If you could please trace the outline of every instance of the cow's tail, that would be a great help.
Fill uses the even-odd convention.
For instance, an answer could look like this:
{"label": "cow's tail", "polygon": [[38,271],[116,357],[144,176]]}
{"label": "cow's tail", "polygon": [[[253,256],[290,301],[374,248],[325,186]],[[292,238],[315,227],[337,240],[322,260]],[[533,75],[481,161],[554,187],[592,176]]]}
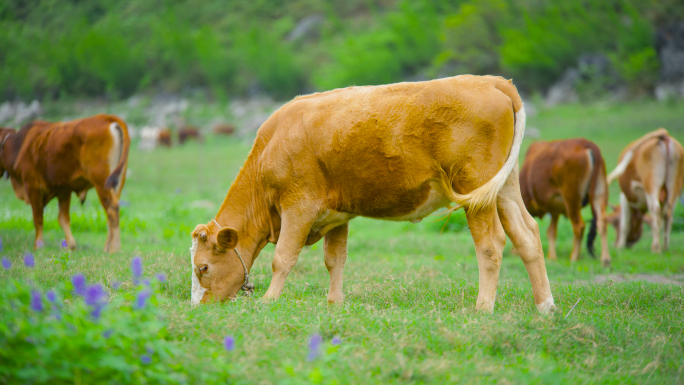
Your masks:
{"label": "cow's tail", "polygon": [[596,203],[598,199],[605,199],[606,187],[600,178],[605,178],[605,165],[599,149],[588,146],[586,149],[590,167],[590,181],[582,203],[582,207],[589,203],[592,211],[592,218],[590,222],[589,230],[587,238],[587,250],[592,258],[596,259],[594,245],[597,234],[597,214],[596,209],[601,210],[601,207],[596,207]]}
{"label": "cow's tail", "polygon": [[109,126],[109,130],[112,135],[114,142],[114,146],[119,147],[119,155],[117,164],[108,177],[105,182],[105,189],[113,189],[118,192],[122,183],[122,175],[126,166],[130,144],[130,137],[129,137],[126,125],[123,121],[116,121],[111,122]]}
{"label": "cow's tail", "polygon": [[442,178],[444,182],[448,184],[444,189],[451,200],[457,204],[448,211],[453,211],[461,207],[465,208],[470,212],[475,212],[479,210],[491,207],[496,204],[498,194],[505,184],[512,170],[516,167],[525,129],[525,123],[526,117],[522,101],[515,87],[510,80],[507,81],[499,77],[491,77],[490,80],[497,89],[505,94],[511,99],[514,116],[514,133],[513,142],[506,161],[502,167],[493,178],[486,182],[485,184],[466,194],[459,194],[455,192],[451,186],[452,177]]}
{"label": "cow's tail", "polygon": [[642,144],[648,140],[655,138],[661,137],[664,135],[669,135],[667,130],[663,128],[659,129],[645,135],[641,138],[634,142],[629,145],[627,150],[622,157],[622,158],[614,170],[608,175],[607,182],[609,185],[613,181],[618,178],[624,173],[626,169],[633,157],[635,150]]}

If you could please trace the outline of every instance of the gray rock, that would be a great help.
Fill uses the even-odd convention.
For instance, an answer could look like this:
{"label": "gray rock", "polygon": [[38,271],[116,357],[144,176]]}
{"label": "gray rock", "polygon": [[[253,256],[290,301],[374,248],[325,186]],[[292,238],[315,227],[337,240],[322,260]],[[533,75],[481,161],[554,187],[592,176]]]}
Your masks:
{"label": "gray rock", "polygon": [[566,70],[560,80],[550,87],[545,98],[545,104],[548,106],[554,106],[563,103],[568,103],[577,102],[579,99],[576,89],[576,85],[580,79],[580,71],[574,68],[571,68]]}
{"label": "gray rock", "polygon": [[319,14],[312,14],[302,19],[295,27],[286,37],[286,41],[295,41],[299,40],[303,38],[314,38],[318,33],[318,27],[322,24],[325,19],[323,15]]}

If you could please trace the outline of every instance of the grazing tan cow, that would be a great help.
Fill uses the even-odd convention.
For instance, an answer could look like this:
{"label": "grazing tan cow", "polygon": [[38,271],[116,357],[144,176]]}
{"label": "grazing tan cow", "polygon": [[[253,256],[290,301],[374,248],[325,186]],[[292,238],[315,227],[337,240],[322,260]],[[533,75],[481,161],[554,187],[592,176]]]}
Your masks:
{"label": "grazing tan cow", "polygon": [[551,217],[551,222],[547,231],[549,246],[548,257],[553,260],[557,259],[556,246],[557,225],[559,216],[563,215],[570,219],[573,226],[574,240],[570,260],[574,262],[579,259],[585,225],[580,209],[590,203],[593,215],[587,242],[587,247],[592,257],[594,257],[593,243],[595,239],[597,226],[602,245],[601,261],[604,266],[609,266],[610,260],[607,238],[606,211],[608,200],[605,163],[599,148],[594,143],[582,138],[545,142],[536,142],[531,145],[526,155],[520,174],[520,183],[522,196],[529,213],[540,218],[549,213]]}
{"label": "grazing tan cow", "polygon": [[[550,288],[537,224],[526,210],[520,194],[517,160],[524,132],[525,116],[521,99],[511,82],[499,77],[466,75],[432,81],[346,88],[297,97],[274,113],[260,128],[250,153],[214,219],[197,226],[192,234],[192,303],[233,298],[241,288],[250,289],[249,270],[262,248],[269,242],[276,243],[272,279],[264,299],[278,299],[303,246],[312,244],[324,237],[325,264],[330,275],[329,303],[343,301],[342,274],[347,255],[348,221],[357,216],[399,221],[417,222],[434,211],[454,203],[464,208],[475,245],[479,268],[479,291],[476,309],[493,311],[506,233],[519,251],[531,281],[535,303],[540,311],[545,312],[555,308]],[[220,163],[221,158],[208,160],[209,164]]]}
{"label": "grazing tan cow", "polygon": [[76,242],[71,232],[69,213],[71,193],[75,192],[83,203],[90,188],[94,187],[107,215],[109,229],[104,251],[112,252],[120,250],[119,211],[119,198],[124,184],[130,140],[125,122],[115,116],[102,114],[91,117],[67,122],[51,123],[44,121],[35,121],[18,130],[0,130],[1,141],[0,154],[0,170],[9,174],[16,196],[32,206],[34,224],[36,232],[34,247],[39,248],[43,243],[43,209],[50,200],[57,196],[59,204],[59,223],[65,234],[66,242],[70,248],[76,248]]}
{"label": "grazing tan cow", "polygon": [[621,189],[620,200],[620,229],[616,244],[619,249],[637,241],[641,233],[642,215],[648,211],[651,216],[652,244],[651,248],[653,253],[661,253],[660,236],[664,226],[664,238],[663,249],[668,250],[674,210],[684,185],[684,150],[679,142],[671,136],[664,127],[647,134],[628,145],[620,155],[618,166],[610,174],[608,178],[609,183],[617,178]]}

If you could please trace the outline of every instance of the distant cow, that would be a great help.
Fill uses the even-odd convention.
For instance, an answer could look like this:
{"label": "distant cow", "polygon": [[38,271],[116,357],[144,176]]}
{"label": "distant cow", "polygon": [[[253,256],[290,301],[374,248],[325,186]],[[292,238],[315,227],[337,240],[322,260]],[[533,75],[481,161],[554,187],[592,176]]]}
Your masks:
{"label": "distant cow", "polygon": [[163,128],[159,130],[157,138],[157,142],[160,146],[171,147],[172,147],[172,138],[171,131],[167,128]]}
{"label": "distant cow", "polygon": [[201,140],[201,135],[199,129],[191,126],[186,126],[178,130],[178,137],[180,146],[190,139]]}
{"label": "distant cow", "polygon": [[235,133],[235,128],[233,125],[227,124],[217,124],[213,129],[213,133],[219,135],[223,135],[230,136]]}
{"label": "distant cow", "polygon": [[348,221],[358,216],[398,221],[419,221],[436,210],[454,204],[464,208],[475,246],[479,269],[479,290],[476,309],[493,311],[504,243],[507,234],[518,250],[529,275],[537,308],[544,313],[555,308],[550,288],[537,224],[527,212],[520,194],[517,160],[524,133],[525,115],[521,98],[511,82],[499,77],[464,75],[425,82],[410,82],[379,86],[352,87],[297,97],[274,113],[259,129],[252,149],[216,216],[205,224],[197,225],[192,234],[192,303],[227,300],[235,297],[240,289],[250,290],[249,270],[262,249],[270,242],[276,244],[272,266],[273,276],[264,298],[275,299],[279,297],[303,247],[324,239],[325,264],[330,274],[329,303],[343,302],[342,276],[347,254]]}
{"label": "distant cow", "polygon": [[549,245],[548,258],[557,259],[556,248],[557,222],[560,215],[568,216],[573,226],[574,240],[570,260],[576,262],[579,258],[585,224],[581,216],[581,208],[590,203],[594,217],[591,222],[587,243],[588,252],[594,257],[593,243],[595,239],[597,226],[602,242],[601,262],[606,266],[610,264],[610,257],[607,240],[606,217],[606,209],[608,198],[605,163],[598,146],[585,139],[571,139],[548,142],[535,142],[529,147],[520,175],[520,181],[522,196],[526,206],[531,215],[541,218],[548,212],[551,216],[551,222],[547,231]]}
{"label": "distant cow", "polygon": [[621,189],[620,200],[620,229],[616,245],[620,249],[639,240],[642,215],[648,211],[651,216],[652,242],[651,250],[655,253],[661,252],[660,236],[664,224],[664,238],[663,249],[668,250],[674,210],[684,185],[684,150],[679,142],[669,135],[666,129],[660,128],[629,144],[620,155],[619,162],[615,170],[611,172],[608,178],[609,183],[617,178]]}
{"label": "distant cow", "polygon": [[71,232],[69,213],[71,193],[75,192],[83,203],[90,188],[94,187],[107,216],[109,230],[104,251],[112,252],[120,250],[119,209],[119,199],[125,178],[130,141],[125,123],[116,116],[100,114],[92,117],[66,122],[52,123],[44,121],[34,121],[18,131],[7,129],[0,131],[0,171],[8,173],[16,196],[32,206],[34,224],[36,232],[34,248],[42,247],[43,241],[43,211],[46,204],[56,196],[59,203],[59,223],[65,234],[66,242],[70,248],[76,248],[76,242]]}

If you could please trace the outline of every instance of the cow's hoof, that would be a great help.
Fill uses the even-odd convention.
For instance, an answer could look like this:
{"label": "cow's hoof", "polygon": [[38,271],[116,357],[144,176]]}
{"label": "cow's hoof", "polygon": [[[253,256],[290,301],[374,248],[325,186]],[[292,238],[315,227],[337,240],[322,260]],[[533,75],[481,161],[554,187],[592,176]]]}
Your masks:
{"label": "cow's hoof", "polygon": [[553,297],[550,297],[543,302],[539,304],[535,304],[539,312],[543,314],[550,314],[554,313],[558,310],[557,309],[554,302]]}

